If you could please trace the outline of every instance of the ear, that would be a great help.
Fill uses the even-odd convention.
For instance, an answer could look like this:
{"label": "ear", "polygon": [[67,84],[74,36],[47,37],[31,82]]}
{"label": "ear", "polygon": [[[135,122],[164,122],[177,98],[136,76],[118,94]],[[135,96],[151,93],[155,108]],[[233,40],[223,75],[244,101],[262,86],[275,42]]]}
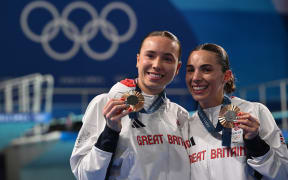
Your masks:
{"label": "ear", "polygon": [[175,75],[178,75],[180,69],[182,65],[182,61],[179,60],[178,65],[177,63],[177,67]]}
{"label": "ear", "polygon": [[233,75],[231,70],[226,70],[225,74],[224,75],[224,82],[226,83],[231,79]]}
{"label": "ear", "polygon": [[137,61],[136,66],[138,69],[138,65],[140,58],[140,56],[138,52],[137,54],[137,58],[136,56]]}

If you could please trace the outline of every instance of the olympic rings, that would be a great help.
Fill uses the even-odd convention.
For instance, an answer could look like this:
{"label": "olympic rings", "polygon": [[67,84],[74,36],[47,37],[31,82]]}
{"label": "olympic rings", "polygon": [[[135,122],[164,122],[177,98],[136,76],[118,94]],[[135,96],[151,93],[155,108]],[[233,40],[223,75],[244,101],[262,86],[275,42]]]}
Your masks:
{"label": "olympic rings", "polygon": [[[82,47],[85,53],[92,59],[100,61],[106,60],[112,57],[116,52],[120,43],[126,42],[133,36],[136,31],[137,25],[137,19],[134,11],[126,4],[122,2],[113,2],[105,6],[100,14],[88,3],[83,1],[79,1],[71,3],[65,7],[61,15],[59,13],[55,7],[50,3],[46,1],[35,1],[25,6],[21,14],[20,23],[22,29],[26,37],[33,41],[41,44],[45,52],[51,57],[56,60],[63,61],[68,60],[75,56],[81,47]],[[28,25],[28,18],[31,12],[38,8],[42,8],[51,13],[53,19],[45,25],[40,35],[33,32]],[[106,19],[110,12],[116,9],[121,10],[127,14],[129,21],[129,28],[123,35],[119,35],[117,28],[110,22]],[[62,28],[64,34],[70,41],[74,42],[72,48],[68,51],[63,53],[57,52],[48,44],[56,37]],[[69,15],[76,9],[86,10],[92,19],[84,25],[81,32],[74,23],[68,19]],[[96,37],[99,30],[103,33],[104,37],[112,42],[109,48],[106,52],[97,52],[92,49],[89,44],[89,41]]]}

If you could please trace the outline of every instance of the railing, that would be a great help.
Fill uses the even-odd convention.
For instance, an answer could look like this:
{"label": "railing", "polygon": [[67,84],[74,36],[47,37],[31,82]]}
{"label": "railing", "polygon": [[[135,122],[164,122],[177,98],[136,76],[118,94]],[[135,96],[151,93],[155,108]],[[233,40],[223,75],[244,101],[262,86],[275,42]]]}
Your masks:
{"label": "railing", "polygon": [[[270,103],[269,102],[274,100],[275,101],[280,102],[280,109],[272,114],[277,114],[278,117],[281,117],[282,121],[282,129],[288,130],[286,129],[288,129],[287,100],[287,91],[288,79],[280,79],[282,80],[277,80],[263,83],[252,86],[247,87],[239,90],[239,96],[244,99],[249,99],[247,96],[248,93],[255,90],[258,95],[258,101],[266,105]],[[268,93],[266,92],[270,90],[270,91],[274,90],[273,92]],[[257,101],[257,100],[254,95],[253,99]],[[269,95],[270,96],[274,97],[269,99]],[[275,90],[277,87],[276,92]]]}
{"label": "railing", "polygon": [[[287,91],[288,79],[283,79],[281,80],[273,81],[260,84],[239,89],[235,95],[239,96],[241,98],[253,101],[257,101],[267,105],[269,104],[271,100],[275,100],[278,103],[280,103],[280,109],[276,110],[273,110],[272,114],[275,118],[282,120],[281,128],[286,130],[288,127],[287,116],[288,118],[287,103]],[[84,113],[87,106],[90,100],[89,96],[95,96],[102,93],[107,93],[110,89],[102,88],[54,88],[54,95],[61,95],[65,96],[72,95],[76,95],[81,96],[81,112]],[[182,105],[191,103],[190,94],[186,88],[167,88],[167,95],[170,97],[174,96],[181,97],[181,99],[178,103]],[[256,91],[256,94],[250,97],[248,96],[251,91]],[[271,88],[280,88],[275,92],[269,92]]]}
{"label": "railing", "polygon": [[[102,93],[106,93],[110,90],[106,88],[53,88],[54,84],[54,78],[50,75],[33,74],[22,77],[0,82],[0,112],[9,113],[13,113],[18,112],[22,113],[31,112],[31,113],[48,112],[52,112],[52,100],[54,95],[66,96],[73,95],[81,97],[81,102],[77,102],[77,105],[83,114],[90,100],[95,96]],[[281,118],[282,122],[281,127],[284,129],[288,129],[287,92],[288,79],[278,80],[264,83],[239,89],[236,94],[238,96],[244,99],[258,101],[266,105],[268,104],[273,100],[280,103],[280,107],[277,111],[273,110],[274,117]],[[180,104],[187,104],[191,103],[189,98],[191,97],[186,88],[167,88],[167,95],[170,97],[174,96],[180,98]],[[254,96],[249,97],[249,93],[254,92]],[[268,92],[274,89],[274,92]]]}
{"label": "railing", "polygon": [[[81,108],[81,112],[84,113],[88,105],[88,104],[91,100],[92,99],[88,97],[91,96],[95,96],[104,93],[108,93],[109,89],[107,88],[54,88],[54,95],[68,96],[71,95],[77,95],[81,96],[81,105],[80,103]],[[170,96],[190,96],[190,94],[186,88],[168,88],[167,91],[167,95]]]}
{"label": "railing", "polygon": [[36,73],[38,74],[33,74],[22,77],[17,78],[0,82],[0,112],[5,113],[38,113],[42,111],[45,112],[51,112],[52,108],[53,89],[54,83],[54,78],[50,75],[43,75]]}

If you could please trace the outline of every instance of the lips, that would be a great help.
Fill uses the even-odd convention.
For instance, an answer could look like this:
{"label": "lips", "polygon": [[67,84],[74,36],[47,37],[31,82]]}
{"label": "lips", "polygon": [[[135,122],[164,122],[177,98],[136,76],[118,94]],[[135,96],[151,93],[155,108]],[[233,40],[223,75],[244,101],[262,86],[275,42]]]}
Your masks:
{"label": "lips", "polygon": [[192,86],[193,90],[197,90],[195,91],[199,90],[202,90],[207,88],[207,86]]}
{"label": "lips", "polygon": [[147,73],[150,79],[155,80],[161,79],[161,78],[165,76],[158,73],[148,72]]}
{"label": "lips", "polygon": [[199,85],[194,85],[193,84],[192,89],[195,94],[200,94],[204,92],[208,87],[208,85],[204,85],[206,86],[202,85],[201,86]]}

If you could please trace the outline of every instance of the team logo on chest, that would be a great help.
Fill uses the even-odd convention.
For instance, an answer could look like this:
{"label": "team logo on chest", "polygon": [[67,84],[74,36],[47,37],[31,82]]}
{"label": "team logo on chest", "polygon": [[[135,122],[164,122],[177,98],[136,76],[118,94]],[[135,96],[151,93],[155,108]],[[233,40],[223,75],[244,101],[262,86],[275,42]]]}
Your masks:
{"label": "team logo on chest", "polygon": [[142,122],[137,119],[132,119],[132,128],[141,128],[146,127]]}

